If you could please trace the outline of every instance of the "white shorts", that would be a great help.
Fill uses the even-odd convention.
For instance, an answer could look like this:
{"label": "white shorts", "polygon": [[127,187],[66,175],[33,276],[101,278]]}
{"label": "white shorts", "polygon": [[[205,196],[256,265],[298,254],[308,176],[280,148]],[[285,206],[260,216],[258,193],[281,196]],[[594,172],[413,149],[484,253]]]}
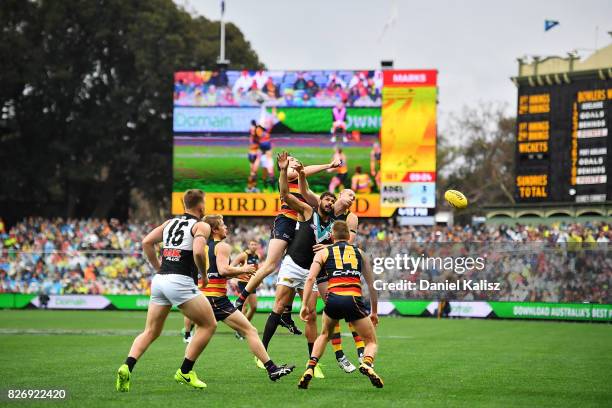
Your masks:
{"label": "white shorts", "polygon": [[161,305],[171,305],[178,306],[190,300],[195,297],[200,295],[200,291],[194,282],[192,278],[184,275],[174,274],[156,274],[153,278],[151,285],[151,291],[150,302]]}
{"label": "white shorts", "polygon": [[262,154],[260,158],[260,167],[265,169],[269,169],[274,167],[274,165],[273,160],[272,160],[267,156],[264,154]]}
{"label": "white shorts", "polygon": [[[282,261],[278,275],[277,285],[281,285],[296,289],[304,289],[305,282],[309,274],[309,270],[303,268],[296,264],[289,255],[286,255]],[[313,286],[313,291],[318,291],[316,283]]]}

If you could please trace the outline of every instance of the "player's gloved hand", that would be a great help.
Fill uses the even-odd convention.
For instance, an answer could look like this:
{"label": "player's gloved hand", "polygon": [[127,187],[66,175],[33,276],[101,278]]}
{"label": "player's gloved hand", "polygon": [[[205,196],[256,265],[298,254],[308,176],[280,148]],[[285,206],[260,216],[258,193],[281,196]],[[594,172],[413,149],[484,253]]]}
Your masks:
{"label": "player's gloved hand", "polygon": [[308,307],[304,305],[302,305],[302,307],[300,311],[300,319],[305,322],[309,321],[310,316],[310,312]]}

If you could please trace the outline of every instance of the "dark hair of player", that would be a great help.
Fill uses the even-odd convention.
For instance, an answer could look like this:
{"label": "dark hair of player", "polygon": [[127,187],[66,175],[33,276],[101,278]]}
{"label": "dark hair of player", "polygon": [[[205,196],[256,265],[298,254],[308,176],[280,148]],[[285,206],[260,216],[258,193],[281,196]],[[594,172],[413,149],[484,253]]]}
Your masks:
{"label": "dark hair of player", "polygon": [[349,240],[350,238],[350,233],[348,225],[345,221],[336,221],[332,226],[332,235],[335,241],[342,240]]}
{"label": "dark hair of player", "polygon": [[319,198],[322,201],[325,197],[329,197],[328,196],[333,198],[336,199],[336,196],[334,194],[327,191],[321,194]]}
{"label": "dark hair of player", "polygon": [[356,166],[355,171],[357,173],[362,173],[362,167],[360,166]]}
{"label": "dark hair of player", "polygon": [[184,205],[186,209],[192,209],[199,205],[199,204],[203,202],[204,198],[204,191],[197,189],[190,189],[185,191],[183,199],[184,201]]}
{"label": "dark hair of player", "polygon": [[210,215],[206,215],[204,218],[204,222],[208,223],[210,226],[212,231],[213,231],[219,228],[223,220],[223,216],[218,214],[214,214]]}

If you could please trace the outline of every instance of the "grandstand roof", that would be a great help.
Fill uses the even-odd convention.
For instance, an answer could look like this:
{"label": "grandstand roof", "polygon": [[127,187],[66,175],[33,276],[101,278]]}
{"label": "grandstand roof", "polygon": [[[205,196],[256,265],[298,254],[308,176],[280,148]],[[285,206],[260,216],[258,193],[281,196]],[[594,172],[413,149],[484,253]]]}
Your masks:
{"label": "grandstand roof", "polygon": [[515,85],[528,79],[530,83],[537,78],[540,83],[543,79],[550,83],[552,81],[557,83],[564,82],[569,83],[571,78],[595,74],[602,79],[612,78],[612,43],[607,46],[599,49],[582,61],[576,51],[568,52],[567,57],[553,56],[543,57],[533,56],[530,62],[525,61],[528,58],[518,58],[518,75],[512,78]]}

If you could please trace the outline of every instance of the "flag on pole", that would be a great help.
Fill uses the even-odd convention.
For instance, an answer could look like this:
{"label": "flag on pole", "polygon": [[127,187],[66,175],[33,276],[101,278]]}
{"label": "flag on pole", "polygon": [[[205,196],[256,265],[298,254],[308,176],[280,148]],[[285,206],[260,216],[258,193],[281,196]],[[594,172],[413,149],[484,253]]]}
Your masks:
{"label": "flag on pole", "polygon": [[545,26],[544,24],[545,31],[548,31],[554,27],[560,24],[559,21],[551,20],[545,20]]}

